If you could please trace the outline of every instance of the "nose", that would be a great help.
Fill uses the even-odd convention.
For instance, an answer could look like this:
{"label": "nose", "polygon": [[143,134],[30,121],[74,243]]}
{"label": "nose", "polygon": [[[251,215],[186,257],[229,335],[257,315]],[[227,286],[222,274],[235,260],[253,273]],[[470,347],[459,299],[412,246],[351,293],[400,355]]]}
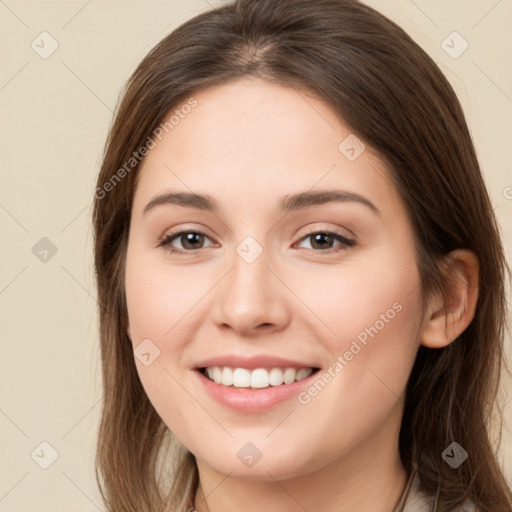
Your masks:
{"label": "nose", "polygon": [[264,251],[255,261],[249,262],[235,252],[232,262],[232,268],[216,288],[215,303],[213,307],[213,317],[216,324],[223,330],[231,329],[240,335],[252,335],[283,330],[290,321],[289,298],[289,292],[284,284],[282,276],[278,279],[275,269],[268,267],[271,262]]}

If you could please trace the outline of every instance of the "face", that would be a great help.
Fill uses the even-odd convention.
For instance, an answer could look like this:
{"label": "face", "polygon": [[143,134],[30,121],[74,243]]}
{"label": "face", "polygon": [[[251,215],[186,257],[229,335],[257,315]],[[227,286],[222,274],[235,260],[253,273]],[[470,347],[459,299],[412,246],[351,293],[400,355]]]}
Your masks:
{"label": "face", "polygon": [[397,438],[402,411],[403,394],[420,341],[422,302],[412,228],[385,166],[322,101],[306,92],[246,78],[194,94],[193,109],[176,107],[183,115],[158,139],[143,161],[133,205],[126,264],[126,288],[129,324],[127,328],[135,352],[134,361],[148,397],[167,426],[196,457],[199,464],[224,474],[255,479],[288,478],[321,468],[376,440]]}

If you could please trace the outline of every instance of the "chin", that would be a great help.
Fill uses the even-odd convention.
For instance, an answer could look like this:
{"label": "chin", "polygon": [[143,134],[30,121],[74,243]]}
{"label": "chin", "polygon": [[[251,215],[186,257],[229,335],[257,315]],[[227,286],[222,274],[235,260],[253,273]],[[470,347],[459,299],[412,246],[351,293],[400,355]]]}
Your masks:
{"label": "chin", "polygon": [[[209,466],[218,473],[242,480],[267,481],[281,481],[305,475],[326,465],[329,461],[317,462],[316,464],[311,460],[302,459],[298,461],[298,454],[304,455],[298,447],[287,446],[283,454],[278,452],[277,447],[267,446],[258,455],[255,449],[249,446],[240,449],[237,442],[237,453],[233,456],[226,456],[230,449],[221,452],[216,458],[212,459],[212,451],[208,452],[206,459],[196,456],[197,464]],[[249,457],[252,452],[253,460]]]}

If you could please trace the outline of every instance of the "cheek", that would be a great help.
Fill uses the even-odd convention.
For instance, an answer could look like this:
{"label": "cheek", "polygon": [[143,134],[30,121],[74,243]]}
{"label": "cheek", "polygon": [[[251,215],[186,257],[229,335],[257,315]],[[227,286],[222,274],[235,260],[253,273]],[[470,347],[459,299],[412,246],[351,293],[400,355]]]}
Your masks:
{"label": "cheek", "polygon": [[203,275],[191,266],[183,266],[170,272],[168,265],[161,261],[156,262],[135,249],[129,250],[126,265],[126,291],[128,315],[132,340],[134,344],[146,338],[150,338],[158,344],[172,345],[179,344],[181,330],[195,314],[196,306],[206,294],[211,286],[211,276]]}
{"label": "cheek", "polygon": [[[182,349],[187,338],[183,330],[194,311],[193,307],[205,292],[192,287],[191,275],[186,272],[166,272],[161,263],[156,263],[137,247],[128,247],[126,265],[125,280],[128,315],[132,345],[136,352],[137,346],[144,340],[149,339],[160,349],[160,354],[147,365],[143,364],[135,355],[134,360],[143,388],[156,411],[167,425],[172,425],[173,432],[181,439],[195,438],[205,434],[200,430],[206,428],[204,423],[192,421],[194,414],[198,415],[197,404],[189,393],[183,392],[183,375],[179,369]],[[150,356],[154,357],[155,351]]]}
{"label": "cheek", "polygon": [[[329,329],[321,326],[318,331],[325,333],[320,339],[330,355],[330,359],[316,381],[298,397],[299,409],[308,420],[308,428],[330,440],[315,457],[331,457],[354,445],[385,422],[387,417],[400,405],[400,397],[405,389],[419,345],[418,330],[421,323],[421,289],[419,285],[419,275],[413,261],[409,265],[398,261],[395,266],[379,265],[367,266],[364,271],[342,272],[334,285],[332,275],[318,278],[308,291],[310,298],[314,298],[314,310]],[[296,425],[291,428],[300,429],[302,418],[298,413]],[[283,431],[282,443],[286,442],[286,435]],[[337,425],[336,431],[332,431],[332,425]]]}
{"label": "cheek", "polygon": [[345,348],[344,340],[351,340],[361,334],[360,339],[362,341],[377,329],[380,334],[386,332],[397,334],[405,329],[409,334],[419,325],[421,304],[420,297],[420,277],[413,258],[404,259],[376,257],[370,262],[342,265],[337,272],[328,267],[321,269],[308,279],[304,279],[303,275],[298,275],[294,284],[295,288],[317,318],[324,326],[324,341],[333,350],[339,351]]}
{"label": "cheek", "polygon": [[[341,391],[345,399],[355,398],[354,408],[359,399],[375,401],[378,408],[385,403],[387,394],[392,401],[403,391],[409,376],[419,344],[419,330],[422,318],[422,306],[420,277],[413,255],[403,256],[382,253],[362,265],[347,265],[334,277],[332,270],[316,274],[314,280],[301,280],[301,296],[308,298],[308,304],[320,320],[318,331],[324,333],[318,337],[330,355],[325,367],[330,368],[338,361],[338,365],[331,370],[336,382],[330,389]],[[295,289],[299,289],[298,281]]]}

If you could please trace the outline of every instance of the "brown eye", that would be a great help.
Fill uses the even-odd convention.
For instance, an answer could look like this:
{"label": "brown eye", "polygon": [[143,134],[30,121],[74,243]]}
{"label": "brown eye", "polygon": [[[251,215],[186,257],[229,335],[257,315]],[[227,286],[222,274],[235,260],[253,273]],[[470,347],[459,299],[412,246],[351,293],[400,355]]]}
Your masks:
{"label": "brown eye", "polygon": [[178,238],[182,244],[182,247],[187,250],[191,250],[195,249],[200,248],[204,242],[204,235],[195,232],[193,233],[189,233],[181,234]]}
{"label": "brown eye", "polygon": [[[192,252],[195,250],[205,248],[204,243],[206,239],[210,239],[204,233],[193,231],[183,231],[167,236],[161,241],[159,245],[167,248],[171,252]],[[177,241],[182,247],[177,247],[172,243]]]}
{"label": "brown eye", "polygon": [[319,234],[309,235],[309,238],[312,240],[311,245],[313,249],[327,249],[331,248],[335,241],[334,237],[331,235],[323,233],[317,233]]}
{"label": "brown eye", "polygon": [[[301,241],[311,239],[310,248],[306,247],[306,249],[315,251],[316,252],[329,251],[334,252],[338,250],[346,249],[347,247],[355,245],[355,241],[348,239],[339,233],[332,231],[319,231],[310,233],[301,239]],[[339,242],[337,246],[332,246],[336,241]]]}

